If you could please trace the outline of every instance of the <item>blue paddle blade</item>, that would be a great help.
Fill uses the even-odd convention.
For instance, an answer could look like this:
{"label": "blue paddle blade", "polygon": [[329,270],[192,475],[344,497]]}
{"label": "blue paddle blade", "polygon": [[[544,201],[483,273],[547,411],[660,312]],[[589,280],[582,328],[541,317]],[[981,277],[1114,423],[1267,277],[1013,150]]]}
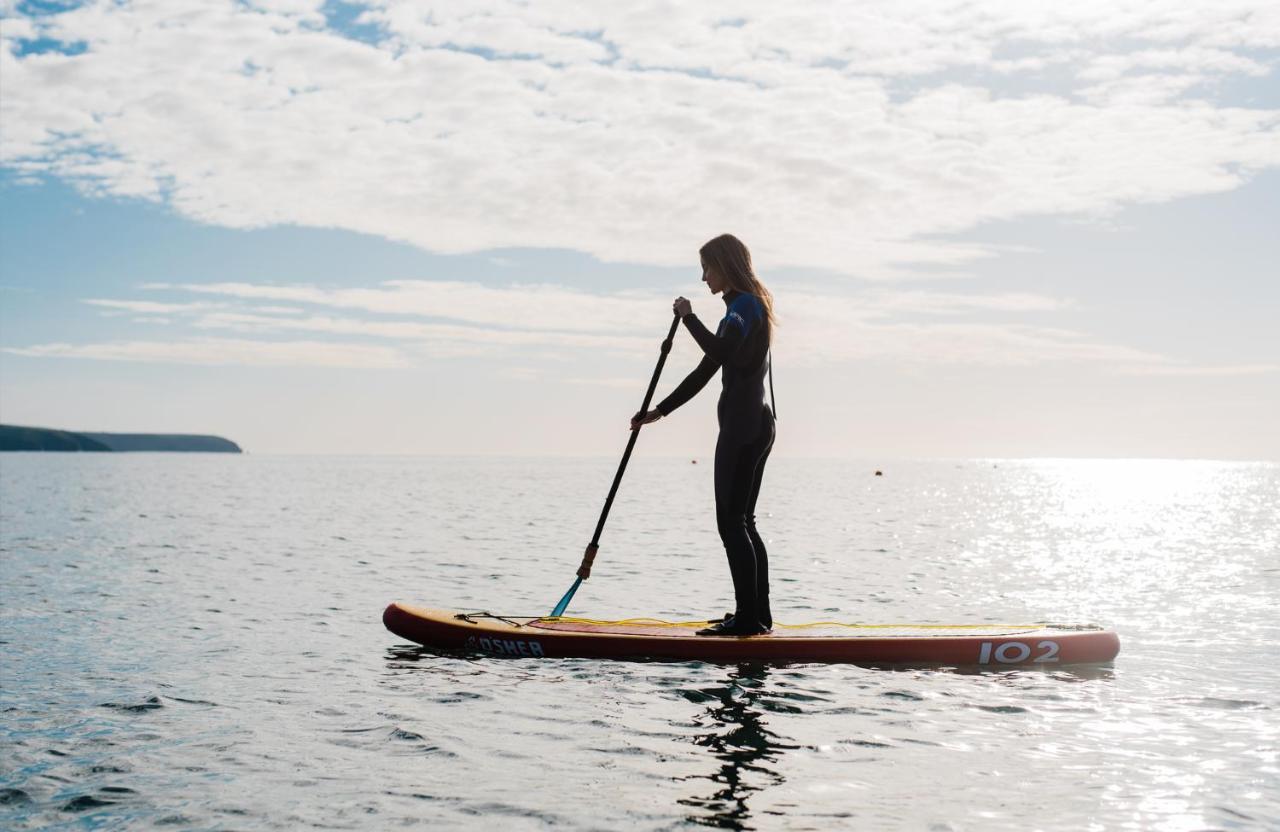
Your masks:
{"label": "blue paddle blade", "polygon": [[551,613],[551,617],[558,617],[562,615],[582,582],[582,578],[578,577],[570,588],[559,601]]}

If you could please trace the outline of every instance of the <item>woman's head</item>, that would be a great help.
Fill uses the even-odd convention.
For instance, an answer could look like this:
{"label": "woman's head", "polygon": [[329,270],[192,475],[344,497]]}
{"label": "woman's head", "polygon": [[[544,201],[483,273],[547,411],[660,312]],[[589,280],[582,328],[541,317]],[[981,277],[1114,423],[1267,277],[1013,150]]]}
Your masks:
{"label": "woman's head", "polygon": [[731,234],[722,234],[705,243],[699,251],[704,273],[703,278],[713,293],[718,293],[730,289],[757,297],[762,302],[768,327],[771,331],[774,323],[773,303],[771,294],[754,273],[750,253],[745,244]]}

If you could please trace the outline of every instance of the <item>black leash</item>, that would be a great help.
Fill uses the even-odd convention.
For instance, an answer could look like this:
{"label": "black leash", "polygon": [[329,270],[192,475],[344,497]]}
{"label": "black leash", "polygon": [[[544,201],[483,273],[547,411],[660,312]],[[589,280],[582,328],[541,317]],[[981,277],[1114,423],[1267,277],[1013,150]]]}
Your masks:
{"label": "black leash", "polygon": [[768,371],[770,399],[774,417],[776,421],[777,416],[776,401],[774,394],[772,371],[772,364],[771,349],[768,355],[769,365]]}

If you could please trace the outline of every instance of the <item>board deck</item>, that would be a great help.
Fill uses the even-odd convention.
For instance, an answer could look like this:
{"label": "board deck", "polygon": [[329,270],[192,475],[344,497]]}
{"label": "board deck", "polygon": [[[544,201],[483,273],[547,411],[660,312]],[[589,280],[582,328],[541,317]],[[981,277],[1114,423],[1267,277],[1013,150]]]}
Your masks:
{"label": "board deck", "polygon": [[383,613],[384,625],[394,634],[432,648],[468,650],[503,656],[533,658],[647,658],[686,661],[734,662],[738,661],[974,665],[1004,666],[1021,665],[1048,667],[1109,662],[1119,653],[1119,638],[1114,632],[1099,627],[1044,624],[853,624],[830,621],[796,625],[776,624],[771,633],[747,637],[697,635],[697,630],[707,626],[705,621],[670,622],[653,619],[602,620],[578,618],[517,617],[424,608],[392,602]]}

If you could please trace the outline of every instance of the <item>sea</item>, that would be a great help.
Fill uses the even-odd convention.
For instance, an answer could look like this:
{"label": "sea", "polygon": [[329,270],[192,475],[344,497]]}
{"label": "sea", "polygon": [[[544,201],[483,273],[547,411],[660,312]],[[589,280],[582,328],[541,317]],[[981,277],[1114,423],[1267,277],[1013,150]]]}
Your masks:
{"label": "sea", "polygon": [[[757,518],[768,543],[776,621],[1098,623],[1118,631],[1122,651],[1112,665],[1024,669],[537,659],[431,652],[385,631],[380,616],[389,602],[517,615],[546,615],[569,587],[618,463],[615,459],[4,453],[0,462],[0,829],[477,829],[1280,830],[1280,464],[1150,460],[770,460]],[[605,528],[594,572],[577,593],[568,613],[596,618],[712,619],[733,608],[729,574],[714,525],[711,459],[634,458]]]}

